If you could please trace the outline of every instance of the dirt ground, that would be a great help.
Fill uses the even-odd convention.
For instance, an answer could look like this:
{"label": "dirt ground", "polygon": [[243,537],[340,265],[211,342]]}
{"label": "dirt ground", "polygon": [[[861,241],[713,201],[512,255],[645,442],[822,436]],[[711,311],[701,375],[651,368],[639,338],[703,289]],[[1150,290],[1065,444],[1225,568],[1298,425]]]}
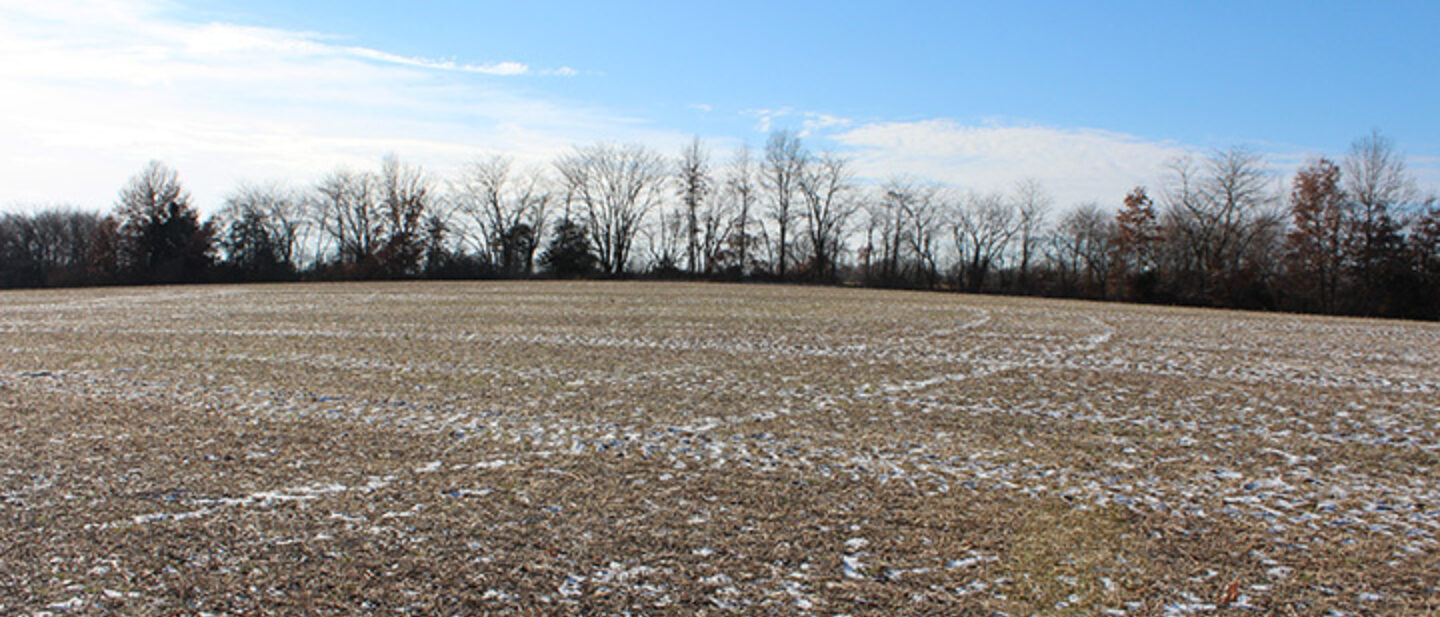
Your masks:
{"label": "dirt ground", "polygon": [[0,301],[0,615],[454,614],[697,615],[1431,615],[1440,610],[1440,325],[880,290],[720,284],[507,282],[266,285],[5,292]]}

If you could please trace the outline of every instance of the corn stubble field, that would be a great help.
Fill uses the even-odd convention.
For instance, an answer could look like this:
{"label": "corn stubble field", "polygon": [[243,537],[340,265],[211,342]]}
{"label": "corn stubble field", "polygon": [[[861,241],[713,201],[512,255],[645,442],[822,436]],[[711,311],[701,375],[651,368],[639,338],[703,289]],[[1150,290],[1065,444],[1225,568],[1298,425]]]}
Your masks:
{"label": "corn stubble field", "polygon": [[1440,414],[1440,327],[1424,324],[838,288],[622,283],[397,283],[13,292],[0,300],[0,614],[468,614],[801,615],[806,614],[1425,615],[1440,606]]}

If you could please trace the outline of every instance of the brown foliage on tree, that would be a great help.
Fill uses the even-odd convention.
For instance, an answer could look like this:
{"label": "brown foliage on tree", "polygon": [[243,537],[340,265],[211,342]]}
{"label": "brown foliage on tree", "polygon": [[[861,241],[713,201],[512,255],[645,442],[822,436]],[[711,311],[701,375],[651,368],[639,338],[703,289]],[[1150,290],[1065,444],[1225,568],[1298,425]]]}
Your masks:
{"label": "brown foliage on tree", "polygon": [[1333,161],[1322,158],[1308,164],[1298,172],[1293,180],[1290,201],[1291,229],[1284,240],[1287,270],[1296,287],[1292,292],[1301,298],[1306,307],[1327,312],[1334,312],[1348,250],[1350,223],[1346,196],[1341,187],[1341,169]]}
{"label": "brown foliage on tree", "polygon": [[1130,288],[1122,291],[1122,297],[1132,298],[1149,295],[1153,286],[1144,282],[1153,279],[1153,271],[1156,264],[1155,253],[1161,234],[1153,203],[1144,186],[1137,186],[1125,197],[1123,206],[1115,217],[1115,233],[1111,245],[1111,261],[1116,271],[1115,281]]}
{"label": "brown foliage on tree", "polygon": [[85,267],[86,279],[103,284],[112,284],[120,281],[123,273],[123,241],[120,232],[120,222],[113,216],[106,216],[100,221],[89,237],[89,247]]}

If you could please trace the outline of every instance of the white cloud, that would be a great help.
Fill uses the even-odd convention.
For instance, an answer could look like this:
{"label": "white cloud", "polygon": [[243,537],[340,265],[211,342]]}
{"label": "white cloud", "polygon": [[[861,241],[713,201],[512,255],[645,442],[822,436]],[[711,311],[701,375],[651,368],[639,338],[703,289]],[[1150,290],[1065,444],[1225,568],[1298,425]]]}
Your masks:
{"label": "white cloud", "polygon": [[0,135],[6,135],[0,156],[0,204],[64,201],[87,207],[107,207],[124,181],[154,157],[178,169],[203,209],[213,210],[239,179],[309,181],[338,165],[374,166],[387,150],[443,174],[479,154],[505,152],[524,162],[544,161],[573,144],[599,139],[637,139],[654,144],[680,143],[681,136],[654,130],[637,121],[595,108],[545,98],[509,79],[521,75],[575,75],[570,67],[537,70],[518,62],[471,64],[401,56],[363,47],[338,45],[322,34],[220,23],[189,23],[168,17],[163,3],[133,0],[19,2],[0,0],[0,113]]}
{"label": "white cloud", "polygon": [[799,134],[802,137],[807,137],[816,132],[821,130],[847,126],[853,124],[850,119],[844,118],[822,113],[814,112],[806,112],[803,114],[802,129]]}
{"label": "white cloud", "polygon": [[777,109],[756,109],[741,111],[742,115],[751,116],[756,118],[755,130],[762,133],[767,133],[771,132],[776,121],[792,114],[794,110],[789,107],[784,107]]}
{"label": "white cloud", "polygon": [[[191,23],[171,17],[166,0],[0,0],[0,204],[65,201],[88,207],[107,207],[124,181],[154,157],[176,166],[203,209],[214,209],[237,181],[279,179],[306,183],[337,166],[371,167],[389,150],[444,175],[475,156],[502,151],[523,164],[543,164],[572,145],[596,140],[639,141],[670,154],[690,139],[690,131],[660,129],[641,119],[536,93],[535,79],[580,75],[572,67],[544,68],[509,60],[473,63],[405,56],[358,45],[342,44],[327,34],[221,23]],[[1064,205],[1090,199],[1113,205],[1134,183],[1156,184],[1167,160],[1190,150],[1182,145],[1111,132],[993,123],[970,125],[943,119],[908,122],[859,122],[833,115],[783,107],[743,111],[763,134],[784,124],[797,125],[813,148],[837,143],[853,154],[863,174],[876,179],[906,174],[983,190],[1010,188],[1019,177],[1038,177]],[[1440,161],[1414,157],[1411,166],[1423,186],[1440,187]]]}
{"label": "white cloud", "polygon": [[865,124],[827,137],[851,149],[863,173],[880,180],[893,175],[912,175],[982,191],[1007,190],[1024,177],[1039,179],[1063,206],[1086,201],[1097,201],[1107,204],[1118,202],[1135,184],[1152,184],[1161,178],[1166,162],[1190,151],[1175,143],[1151,141],[1119,133],[1096,130],[1072,130],[1033,126],[967,126],[945,118],[912,122],[885,122]]}
{"label": "white cloud", "polygon": [[844,127],[854,123],[850,119],[815,111],[798,111],[791,107],[787,106],[774,109],[752,109],[741,111],[742,115],[756,118],[755,130],[762,133],[770,133],[783,120],[792,119],[798,116],[800,120],[799,130],[795,133],[800,137],[809,137],[823,130]]}
{"label": "white cloud", "polygon": [[[424,58],[402,56],[364,47],[343,47],[339,50],[357,57],[377,61],[429,69],[446,70],[504,76],[524,75],[530,72],[530,67],[522,63],[506,61],[479,65],[471,64],[458,64],[453,61],[443,61]],[[555,72],[551,74],[573,74],[573,70],[562,67],[559,71],[567,71],[567,73]]]}

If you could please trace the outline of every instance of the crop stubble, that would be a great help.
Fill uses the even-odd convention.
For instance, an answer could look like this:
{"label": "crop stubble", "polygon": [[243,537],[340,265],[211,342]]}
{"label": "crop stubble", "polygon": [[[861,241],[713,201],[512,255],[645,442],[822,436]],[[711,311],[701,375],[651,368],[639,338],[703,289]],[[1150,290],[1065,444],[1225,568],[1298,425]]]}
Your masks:
{"label": "crop stubble", "polygon": [[1439,602],[1440,487],[1437,482],[1440,327],[1424,324],[870,290],[730,285],[548,282],[341,284],[14,292],[0,300],[0,613],[350,613],[357,609],[421,614],[966,614],[1428,614]]}

